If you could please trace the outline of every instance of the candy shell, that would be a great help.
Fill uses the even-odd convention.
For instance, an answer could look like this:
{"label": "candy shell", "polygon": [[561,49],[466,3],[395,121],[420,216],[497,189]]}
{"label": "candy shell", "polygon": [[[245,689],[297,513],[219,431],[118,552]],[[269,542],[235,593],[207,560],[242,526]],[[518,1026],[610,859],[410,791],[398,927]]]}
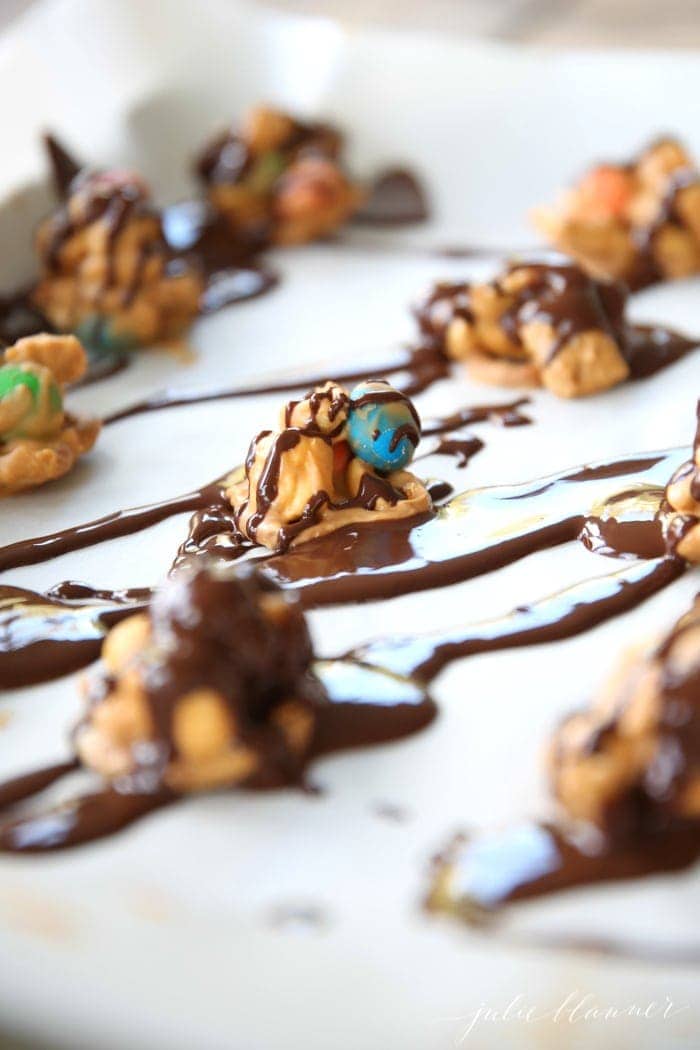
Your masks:
{"label": "candy shell", "polygon": [[351,404],[346,431],[347,439],[355,455],[383,474],[402,469],[411,461],[420,437],[420,420],[411,401],[385,381],[373,380],[359,384],[351,393]]}

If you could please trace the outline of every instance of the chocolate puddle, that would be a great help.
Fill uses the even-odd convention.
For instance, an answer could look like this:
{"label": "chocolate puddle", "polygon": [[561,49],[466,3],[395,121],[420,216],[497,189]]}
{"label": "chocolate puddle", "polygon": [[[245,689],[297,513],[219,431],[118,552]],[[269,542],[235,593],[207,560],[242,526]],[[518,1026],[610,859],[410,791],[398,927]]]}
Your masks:
{"label": "chocolate puddle", "polygon": [[627,338],[628,357],[631,373],[631,379],[636,380],[649,378],[680,360],[699,347],[699,342],[667,328],[656,326],[637,325],[629,327]]}
{"label": "chocolate puddle", "polygon": [[[265,557],[260,570],[281,587],[298,589],[305,607],[369,600],[380,600],[415,591],[446,586],[492,571],[541,550],[581,538],[585,543],[592,521],[597,541],[617,556],[660,557],[666,554],[661,522],[657,517],[668,477],[688,458],[688,449],[679,449],[643,457],[630,457],[524,484],[478,489],[455,497],[428,520],[383,522],[381,529],[352,525],[283,553]],[[625,493],[634,488],[638,493],[638,521],[626,502],[624,531],[605,513],[610,503],[615,503],[617,479],[622,480]],[[622,548],[613,550],[613,539],[624,540]]]}
{"label": "chocolate puddle", "polygon": [[352,217],[351,222],[362,225],[395,226],[425,222],[431,216],[425,188],[417,175],[408,169],[396,167],[379,173],[371,183],[368,197],[360,208]]}
{"label": "chocolate puddle", "polygon": [[161,213],[165,242],[175,258],[189,258],[199,266],[205,275],[206,283],[200,306],[200,313],[207,314],[267,293],[279,283],[279,276],[259,262],[257,255],[258,247],[236,239],[224,219],[203,200],[187,200],[165,207]]}
{"label": "chocolate puddle", "polygon": [[[437,714],[434,702],[417,683],[345,660],[319,661],[314,669],[325,690],[316,709],[318,723],[310,760],[343,749],[368,746],[402,738],[426,727]],[[11,819],[0,828],[0,851],[15,853],[47,852],[91,842],[121,830],[152,811],[177,801],[179,796],[160,787],[145,791],[136,777],[94,793],[81,796],[59,806]],[[65,774],[79,768],[75,761],[43,769],[0,785],[0,809],[5,810],[36,795]]]}
{"label": "chocolate puddle", "polygon": [[84,605],[61,598],[70,594],[70,589],[81,585],[63,584],[44,595],[19,587],[0,586],[0,690],[23,687],[50,680],[77,671],[99,658],[102,642],[108,628],[145,605],[151,593],[146,590],[119,592],[92,592],[93,600],[103,604]]}
{"label": "chocolate puddle", "polygon": [[435,863],[435,880],[427,903],[429,908],[449,912],[470,921],[478,921],[511,903],[598,883],[680,871],[694,863],[700,856],[700,829],[697,822],[681,823],[638,836],[632,841],[612,842],[588,838],[579,840],[555,825],[530,822],[509,829],[493,837],[470,840],[457,839]]}

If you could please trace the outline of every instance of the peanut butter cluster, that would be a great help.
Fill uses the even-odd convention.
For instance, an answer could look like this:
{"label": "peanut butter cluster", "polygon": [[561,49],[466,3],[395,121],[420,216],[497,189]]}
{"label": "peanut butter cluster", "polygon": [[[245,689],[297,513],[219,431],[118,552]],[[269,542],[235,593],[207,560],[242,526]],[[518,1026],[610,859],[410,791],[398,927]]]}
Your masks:
{"label": "peanut butter cluster", "polygon": [[95,420],[78,420],[63,409],[63,387],[80,379],[86,371],[87,359],[81,343],[73,336],[58,336],[43,334],[22,339],[5,350],[0,366],[0,496],[4,496],[54,480],[70,471],[78,457],[92,448],[100,429],[100,423]]}
{"label": "peanut butter cluster", "polygon": [[420,436],[420,422],[412,403],[383,380],[362,384],[350,394],[341,386],[329,381],[297,402],[289,402],[281,414],[279,430],[261,432],[251,444],[242,478],[232,478],[226,493],[232,505],[238,530],[251,542],[278,550],[300,541],[306,541],[350,524],[384,521],[423,514],[431,509],[431,499],[424,485],[404,467],[409,462]]}
{"label": "peanut butter cluster", "polygon": [[666,493],[666,501],[668,508],[672,513],[666,525],[668,546],[671,552],[694,564],[700,564],[700,400],[697,407],[697,425],[694,442],[692,459],[678,470],[667,486]]}
{"label": "peanut butter cluster", "polygon": [[42,272],[33,297],[35,303],[57,331],[76,333],[90,348],[111,350],[128,349],[179,336],[197,315],[204,282],[199,272],[185,260],[173,258],[164,240],[160,216],[149,200],[148,189],[139,177],[130,172],[114,171],[81,175],[73,181],[67,201],[39,227],[36,242]]}
{"label": "peanut butter cluster", "polygon": [[656,141],[628,164],[602,164],[590,170],[575,187],[563,193],[555,206],[536,210],[534,220],[539,229],[554,246],[573,257],[594,276],[625,281],[633,287],[639,287],[654,281],[686,277],[700,271],[700,175],[693,160],[680,143],[670,138]]}
{"label": "peanut butter cluster", "polygon": [[597,282],[575,265],[524,264],[511,265],[500,278],[485,284],[437,284],[415,310],[422,336],[450,357],[465,362],[469,372],[476,380],[506,386],[545,386],[559,397],[572,398],[600,392],[625,380],[630,374],[625,351],[625,329],[623,315],[626,292],[619,284]]}
{"label": "peanut butter cluster", "polygon": [[588,821],[614,836],[656,827],[664,822],[700,818],[700,597],[660,642],[624,661],[591,709],[570,717],[558,731],[551,754],[551,767],[555,794],[565,810],[573,819]]}
{"label": "peanut butter cluster", "polygon": [[329,234],[344,224],[359,205],[363,196],[358,186],[352,183],[344,172],[340,162],[342,138],[338,131],[325,124],[303,123],[280,111],[259,106],[249,113],[238,132],[228,131],[209,145],[198,160],[198,172],[206,184],[211,205],[225,217],[234,233],[252,241],[291,244],[307,242]]}
{"label": "peanut butter cluster", "polygon": [[141,790],[166,789],[178,793],[246,783],[265,786],[297,779],[308,753],[315,728],[315,707],[323,690],[310,671],[312,648],[306,624],[296,599],[273,587],[249,565],[232,574],[204,568],[179,571],[156,595],[147,613],[134,615],[112,629],[104,643],[100,672],[85,684],[89,708],[75,735],[76,751],[83,763],[112,782],[136,777]]}

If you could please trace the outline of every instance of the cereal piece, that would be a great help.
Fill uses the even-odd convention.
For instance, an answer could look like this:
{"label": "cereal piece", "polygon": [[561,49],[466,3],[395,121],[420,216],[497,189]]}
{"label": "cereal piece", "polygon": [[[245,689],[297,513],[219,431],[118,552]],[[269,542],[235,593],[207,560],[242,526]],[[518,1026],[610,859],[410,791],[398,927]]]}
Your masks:
{"label": "cereal piece", "polygon": [[78,457],[92,448],[101,426],[97,420],[79,420],[66,413],[63,406],[63,387],[65,383],[79,379],[87,368],[86,355],[80,343],[73,336],[56,336],[43,334],[22,339],[6,350],[0,370],[0,497],[55,480],[70,471]]}
{"label": "cereal piece", "polygon": [[182,260],[174,260],[164,240],[160,217],[148,199],[148,189],[139,177],[130,172],[108,172],[75,179],[67,202],[39,227],[36,243],[41,265],[41,278],[34,292],[34,302],[58,331],[75,332],[90,348],[109,350],[128,349],[179,336],[197,315],[204,282],[199,272]]}
{"label": "cereal piece", "polygon": [[592,823],[616,838],[671,820],[700,817],[700,755],[697,750],[697,705],[700,700],[700,599],[696,601],[689,613],[678,621],[661,643],[627,658],[591,708],[566,720],[556,735],[550,758],[555,794],[570,817]]}
{"label": "cereal piece", "polygon": [[534,223],[551,243],[571,256],[595,277],[625,281],[633,287],[640,287],[655,281],[689,276],[700,271],[700,175],[688,153],[676,140],[664,139],[654,143],[628,165],[601,165],[593,169],[571,190],[565,193],[554,207],[537,209],[533,215]]}
{"label": "cereal piece", "polygon": [[[328,533],[345,525],[413,516],[430,511],[432,504],[427,490],[414,475],[391,464],[405,460],[408,445],[412,451],[419,438],[419,419],[408,399],[382,381],[362,387],[354,403],[342,386],[329,382],[311,392],[299,402],[290,402],[282,413],[280,431],[264,431],[253,441],[246,461],[244,477],[232,479],[225,492],[233,508],[237,528],[250,541],[275,550]],[[393,403],[398,413],[376,411],[380,401],[385,410]],[[369,409],[376,409],[368,425]],[[365,394],[371,395],[371,402],[364,402]]]}
{"label": "cereal piece", "polygon": [[76,732],[76,749],[83,763],[108,779],[147,775],[165,788],[179,793],[247,782],[273,783],[296,778],[308,754],[315,725],[315,704],[323,693],[310,672],[311,642],[297,599],[271,587],[251,566],[233,574],[206,569],[181,571],[156,596],[149,611],[126,620],[110,632],[103,647],[103,671],[87,683],[88,712]]}
{"label": "cereal piece", "polygon": [[339,162],[342,140],[338,132],[328,125],[301,122],[282,112],[259,106],[247,115],[239,133],[228,132],[214,140],[202,153],[197,166],[199,175],[205,182],[211,203],[227,220],[234,234],[257,243],[267,241],[280,244],[302,243],[325,236],[342,226],[359,206],[364,196],[359,187],[347,178]]}
{"label": "cereal piece", "polygon": [[666,488],[666,500],[669,512],[666,517],[665,524],[666,538],[669,551],[693,564],[700,564],[700,401],[697,403],[697,423],[691,460],[679,468]]}
{"label": "cereal piece", "polygon": [[559,397],[578,397],[607,389],[628,378],[629,368],[625,354],[623,312],[626,292],[619,286],[597,282],[574,265],[515,264],[489,284],[436,285],[416,311],[422,334],[449,357],[465,361],[470,375],[481,381],[509,386],[546,386]]}

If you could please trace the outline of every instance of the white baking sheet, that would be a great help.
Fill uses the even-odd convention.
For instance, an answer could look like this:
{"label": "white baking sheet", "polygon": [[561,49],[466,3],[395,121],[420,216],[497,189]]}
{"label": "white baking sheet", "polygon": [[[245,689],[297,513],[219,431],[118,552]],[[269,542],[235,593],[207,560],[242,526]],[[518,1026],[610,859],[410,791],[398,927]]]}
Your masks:
{"label": "white baking sheet", "polygon": [[[622,648],[671,621],[699,586],[696,573],[625,617],[567,643],[477,658],[454,665],[435,685],[442,713],[430,730],[406,742],[326,760],[315,770],[322,796],[225,794],[197,799],[152,816],[111,840],[51,858],[0,859],[0,1021],[46,1043],[93,1048],[272,1050],[428,1050],[470,1044],[480,1047],[692,1047],[698,1042],[697,969],[526,946],[530,931],[688,949],[699,944],[700,881],[694,873],[576,894],[521,909],[508,933],[479,935],[420,913],[429,857],[459,827],[488,827],[547,810],[541,749],[560,715],[587,700]],[[99,413],[168,386],[206,386],[314,364],[361,353],[380,357],[412,333],[406,305],[434,278],[492,273],[499,260],[447,261],[413,249],[464,241],[516,247],[535,243],[524,213],[593,157],[623,155],[660,130],[676,130],[700,151],[696,113],[700,68],[696,54],[543,54],[420,36],[358,32],[218,1],[71,0],[45,5],[0,44],[0,93],[8,113],[0,189],[21,192],[18,205],[0,210],[0,275],[5,283],[29,268],[28,227],[45,202],[36,133],[53,126],[92,161],[119,160],[144,169],[164,199],[188,189],[184,160],[217,124],[260,98],[334,117],[351,132],[353,159],[361,172],[390,161],[408,161],[428,176],[436,207],[434,222],[411,231],[351,234],[349,241],[277,254],[284,281],[272,295],[196,323],[192,333],[193,360],[185,363],[158,349],[142,353],[131,370],[72,396],[75,409]],[[0,544],[190,489],[242,459],[251,435],[277,416],[278,397],[173,410],[112,426],[73,475],[48,489],[1,504]],[[585,402],[563,403],[539,392],[533,396],[533,428],[480,427],[487,448],[462,472],[445,458],[420,465],[460,487],[525,479],[588,460],[687,443],[692,432],[700,359],[692,357],[658,377]],[[310,615],[319,651],[329,655],[382,633],[469,623],[617,566],[570,546],[454,588],[356,608],[327,609]],[[70,577],[101,585],[152,583],[165,572],[187,524],[181,517],[133,537],[7,574],[6,581],[41,588]],[[80,709],[73,678],[1,698],[0,771],[8,776],[64,754],[67,730]],[[697,280],[645,293],[634,304],[635,316],[700,331]],[[555,1009],[572,995],[605,1008],[673,1002],[665,1016],[580,1021]],[[425,415],[500,396],[457,375],[418,399]],[[322,922],[279,925],[273,917],[288,905],[319,910]],[[481,1005],[502,1012],[515,997],[529,1019],[516,1010],[466,1029]],[[401,807],[407,819],[393,823],[375,813],[382,803]]]}

